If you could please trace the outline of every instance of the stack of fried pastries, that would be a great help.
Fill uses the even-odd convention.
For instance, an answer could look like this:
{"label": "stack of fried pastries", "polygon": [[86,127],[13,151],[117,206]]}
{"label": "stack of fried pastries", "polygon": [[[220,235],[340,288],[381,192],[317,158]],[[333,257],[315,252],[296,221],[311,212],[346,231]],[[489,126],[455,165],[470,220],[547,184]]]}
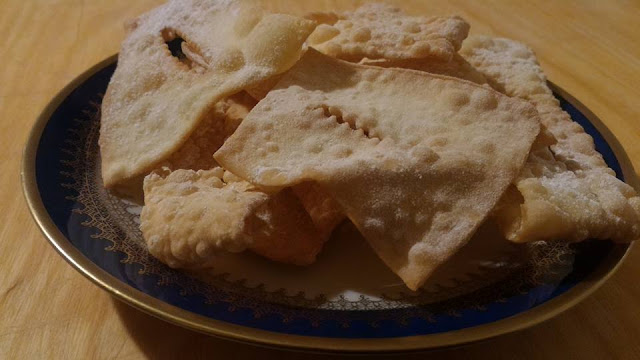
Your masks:
{"label": "stack of fried pastries", "polygon": [[103,102],[100,141],[104,185],[119,195],[142,199],[141,229],[150,253],[173,268],[215,267],[217,253],[249,250],[275,261],[301,265],[313,264],[333,229],[346,219],[353,223],[378,255],[413,291],[419,288],[438,267],[464,246],[482,223],[491,217],[499,224],[506,238],[514,242],[549,241],[580,241],[591,238],[630,241],[640,236],[640,199],[634,189],[617,179],[595,150],[593,140],[559,106],[531,49],[512,40],[481,37],[467,38],[470,26],[460,17],[414,17],[387,5],[369,4],[349,13],[313,13],[303,18],[266,12],[243,1],[173,0],[129,22],[118,63]]}

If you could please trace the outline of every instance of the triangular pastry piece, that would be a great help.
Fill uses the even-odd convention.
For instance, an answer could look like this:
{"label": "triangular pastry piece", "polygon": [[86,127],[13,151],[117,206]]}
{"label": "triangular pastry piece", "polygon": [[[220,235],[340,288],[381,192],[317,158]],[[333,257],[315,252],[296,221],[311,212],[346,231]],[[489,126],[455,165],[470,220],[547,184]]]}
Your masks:
{"label": "triangular pastry piece", "polygon": [[261,102],[254,107],[237,130],[214,155],[217,161],[238,176],[252,183],[276,189],[314,180],[335,199],[382,259],[412,289],[417,289],[436,268],[465,244],[521,169],[539,129],[538,116],[534,108],[525,101],[508,97],[493,90],[464,81],[410,70],[377,68],[339,61],[310,49],[299,62]]}

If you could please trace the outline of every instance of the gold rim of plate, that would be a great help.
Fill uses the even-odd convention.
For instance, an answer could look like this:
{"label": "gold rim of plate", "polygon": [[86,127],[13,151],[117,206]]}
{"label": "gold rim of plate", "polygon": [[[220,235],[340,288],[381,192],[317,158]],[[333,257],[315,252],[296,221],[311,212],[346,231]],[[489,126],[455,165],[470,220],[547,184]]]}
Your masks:
{"label": "gold rim of plate", "polygon": [[[47,105],[34,124],[24,149],[21,170],[22,187],[30,212],[42,232],[60,255],[84,276],[122,301],[153,316],[186,328],[218,337],[265,346],[308,351],[366,353],[414,351],[453,346],[484,340],[530,327],[549,319],[567,310],[584,299],[596,290],[616,271],[632,248],[632,244],[617,244],[606,259],[585,279],[564,293],[527,311],[490,323],[448,332],[424,335],[387,338],[334,338],[294,335],[267,331],[233,324],[199,315],[164,302],[129,286],[109,274],[87,258],[61,233],[48,214],[41,199],[36,181],[35,164],[37,149],[41,135],[52,114],[73,90],[97,72],[117,60],[117,53],[98,63],[77,77],[61,90]],[[626,153],[615,137],[602,121],[572,96],[551,82],[551,89],[560,95],[584,114],[600,133],[612,149],[620,165],[626,182],[636,189],[640,190],[640,182]]]}

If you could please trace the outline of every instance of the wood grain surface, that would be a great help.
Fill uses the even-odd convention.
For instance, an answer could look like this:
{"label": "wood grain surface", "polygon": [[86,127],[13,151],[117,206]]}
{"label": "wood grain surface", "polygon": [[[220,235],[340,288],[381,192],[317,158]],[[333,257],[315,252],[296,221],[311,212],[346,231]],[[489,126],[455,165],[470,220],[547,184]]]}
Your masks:
{"label": "wood grain surface", "polygon": [[[324,359],[329,357],[265,349],[208,337],[162,322],[119,303],[80,275],[59,256],[42,236],[29,214],[21,191],[19,173],[22,149],[31,126],[48,101],[69,81],[95,63],[116,52],[123,37],[122,22],[156,5],[158,1],[106,0],[95,1],[73,0],[1,0],[0,23],[2,63],[0,69],[0,205],[0,359],[81,359],[192,358],[225,359],[246,358],[269,359]],[[535,49],[549,78],[589,107],[616,135],[630,156],[637,170],[640,166],[640,1],[510,1],[415,0],[396,2],[412,14],[460,14],[472,24],[472,32],[511,37],[526,42]],[[640,246],[636,246],[624,265],[599,291],[571,310],[534,328],[475,345],[432,353],[408,355],[402,358],[543,359],[640,359]],[[309,10],[335,10],[355,7],[359,2],[343,1],[275,1],[263,1],[271,9],[301,14]]]}

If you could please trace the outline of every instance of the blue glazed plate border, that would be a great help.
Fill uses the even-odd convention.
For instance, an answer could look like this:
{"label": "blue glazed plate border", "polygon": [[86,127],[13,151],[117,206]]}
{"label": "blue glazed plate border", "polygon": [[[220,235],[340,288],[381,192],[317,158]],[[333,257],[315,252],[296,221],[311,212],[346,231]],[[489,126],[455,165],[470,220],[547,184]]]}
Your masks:
{"label": "blue glazed plate border", "polygon": [[[38,148],[56,148],[54,144],[46,144],[48,137],[41,137],[44,131],[64,131],[64,127],[47,126],[51,117],[69,97],[84,96],[97,89],[86,88],[86,81],[114,62],[117,56],[112,56],[78,77],[56,96],[42,114],[34,126],[24,153],[22,177],[25,196],[35,220],[57,251],[78,270],[93,281],[119,298],[151,314],[192,329],[237,340],[267,345],[312,350],[365,352],[413,350],[452,345],[479,340],[533,325],[560,312],[573,305],[598,287],[619,266],[630,245],[612,245],[611,250],[596,270],[583,279],[574,279],[566,282],[554,289],[536,289],[540,291],[554,291],[553,299],[524,312],[519,309],[513,309],[513,316],[493,322],[491,318],[484,319],[488,324],[451,331],[441,327],[440,333],[424,335],[425,322],[419,319],[410,319],[402,329],[395,331],[393,322],[380,323],[377,330],[367,332],[367,322],[352,324],[350,333],[345,334],[338,322],[318,332],[304,332],[304,324],[288,323],[281,329],[273,326],[267,331],[239,325],[257,326],[252,321],[253,315],[243,310],[228,312],[228,304],[215,304],[209,308],[216,320],[188,311],[190,304],[181,304],[179,298],[174,302],[181,307],[173,306],[152,297],[133,287],[144,288],[156,284],[152,278],[146,284],[133,284],[122,280],[134,277],[137,270],[134,263],[128,270],[131,274],[109,274],[95,264],[95,259],[89,259],[69,241],[60,229],[68,213],[60,193],[50,187],[61,183],[61,179],[37,178],[37,173],[58,174],[59,162],[50,161],[49,156],[38,156]],[[620,145],[602,123],[578,102],[559,89],[555,93],[560,93],[563,106],[594,138],[598,149],[619,177],[626,176],[628,182],[636,186],[635,172]],[[104,252],[114,262],[120,263],[122,254]],[[260,319],[273,324],[283,324],[277,319]],[[373,337],[370,339],[354,338],[353,333]],[[302,333],[309,336],[290,335],[282,331]],[[500,307],[503,314],[507,304],[491,304]],[[492,309],[488,309],[483,315],[488,317]],[[580,109],[570,104],[577,104]]]}

